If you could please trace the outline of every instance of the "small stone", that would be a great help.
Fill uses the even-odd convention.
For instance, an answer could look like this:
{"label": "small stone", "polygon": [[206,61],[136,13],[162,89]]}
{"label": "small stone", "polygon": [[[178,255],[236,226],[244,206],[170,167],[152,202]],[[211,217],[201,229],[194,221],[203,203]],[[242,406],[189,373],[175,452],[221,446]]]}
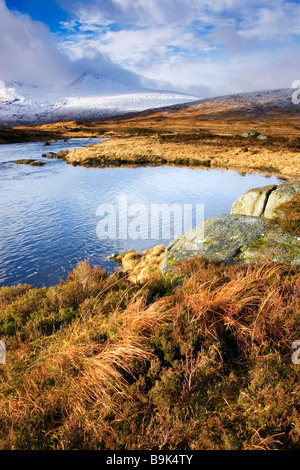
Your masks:
{"label": "small stone", "polygon": [[265,135],[260,134],[260,135],[257,136],[257,139],[263,141],[268,139],[269,137]]}
{"label": "small stone", "polygon": [[113,262],[118,262],[116,261],[119,256],[119,254],[120,253],[116,252],[114,253],[113,253],[107,256],[107,259]]}
{"label": "small stone", "polygon": [[254,130],[250,130],[250,131],[245,132],[241,135],[244,137],[257,137],[261,134],[260,133]]}

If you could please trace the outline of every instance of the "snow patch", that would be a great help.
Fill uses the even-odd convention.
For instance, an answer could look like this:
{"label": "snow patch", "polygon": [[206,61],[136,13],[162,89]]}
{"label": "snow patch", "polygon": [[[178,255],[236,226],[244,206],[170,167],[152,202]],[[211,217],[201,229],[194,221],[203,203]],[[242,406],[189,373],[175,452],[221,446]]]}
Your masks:
{"label": "snow patch", "polygon": [[114,78],[88,71],[67,87],[56,88],[51,86],[43,87],[16,82],[12,84],[0,80],[0,125],[41,124],[49,122],[88,119],[94,119],[149,109],[196,101],[199,97],[160,90],[156,91],[147,89],[132,88]]}

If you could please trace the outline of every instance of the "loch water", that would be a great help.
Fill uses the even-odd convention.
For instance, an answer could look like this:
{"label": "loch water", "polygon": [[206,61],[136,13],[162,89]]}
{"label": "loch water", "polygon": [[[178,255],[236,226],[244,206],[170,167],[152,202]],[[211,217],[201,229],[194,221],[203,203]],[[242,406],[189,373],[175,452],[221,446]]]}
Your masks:
{"label": "loch water", "polygon": [[[67,276],[80,260],[89,259],[90,264],[105,268],[111,273],[117,266],[106,258],[112,252],[122,252],[134,249],[141,252],[158,244],[168,245],[171,239],[157,238],[146,237],[135,239],[98,239],[97,226],[100,220],[96,209],[105,203],[117,208],[121,198],[126,198],[129,207],[134,204],[142,204],[147,210],[154,204],[179,205],[189,204],[194,207],[204,204],[204,219],[229,213],[233,202],[248,189],[281,182],[276,177],[257,174],[243,174],[232,171],[165,166],[126,168],[88,168],[70,165],[62,160],[43,157],[45,153],[91,145],[104,139],[71,139],[67,142],[59,141],[46,148],[41,142],[0,145],[0,285],[14,285],[18,283],[27,283],[37,287],[54,285]],[[12,161],[29,158],[44,162],[44,166],[17,165]]]}

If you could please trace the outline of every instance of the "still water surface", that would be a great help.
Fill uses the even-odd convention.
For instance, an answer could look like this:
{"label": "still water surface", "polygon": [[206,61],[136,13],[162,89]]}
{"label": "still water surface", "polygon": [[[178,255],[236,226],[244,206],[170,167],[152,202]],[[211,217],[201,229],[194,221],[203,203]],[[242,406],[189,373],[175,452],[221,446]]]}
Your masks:
{"label": "still water surface", "polygon": [[[56,284],[60,279],[66,279],[68,273],[81,260],[89,258],[91,264],[106,268],[111,273],[116,265],[106,259],[113,252],[122,252],[133,249],[141,252],[158,244],[166,245],[171,241],[165,239],[111,240],[101,240],[97,237],[96,228],[100,218],[96,215],[97,207],[102,204],[112,204],[117,207],[120,196],[126,196],[129,206],[135,203],[144,204],[148,209],[153,204],[204,204],[204,216],[207,218],[229,213],[233,202],[248,189],[280,182],[276,177],[268,177],[258,174],[242,174],[231,171],[197,169],[169,167],[105,168],[107,169],[74,167],[61,160],[42,158],[43,153],[84,146],[101,141],[101,139],[72,139],[67,142],[60,141],[44,148],[42,142],[0,145],[0,285],[13,285],[19,283],[28,283],[37,287]],[[31,158],[46,162],[44,167],[34,167],[26,165],[15,165],[12,160]]]}

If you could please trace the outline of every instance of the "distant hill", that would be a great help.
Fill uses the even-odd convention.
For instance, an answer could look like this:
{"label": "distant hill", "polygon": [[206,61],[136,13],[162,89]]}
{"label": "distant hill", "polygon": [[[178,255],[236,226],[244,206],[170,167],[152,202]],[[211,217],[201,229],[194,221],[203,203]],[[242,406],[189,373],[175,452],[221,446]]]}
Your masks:
{"label": "distant hill", "polygon": [[0,126],[40,124],[62,121],[83,120],[92,120],[150,109],[189,102],[199,99],[199,97],[163,90],[156,90],[133,87],[129,84],[123,83],[117,79],[103,74],[87,71],[67,87],[44,86],[30,85],[19,82],[10,82],[0,81]]}
{"label": "distant hill", "polygon": [[[272,116],[280,117],[280,113],[288,113],[291,115],[300,115],[300,105],[294,104],[293,99],[293,95],[297,90],[290,88],[285,89],[265,90],[251,92],[241,93],[223,96],[196,100],[191,103],[181,104],[171,106],[162,111],[179,116],[184,116],[193,115],[201,117],[205,116],[207,119],[220,117],[225,118],[226,116],[241,119],[249,119],[251,116],[256,118],[262,116]],[[149,113],[145,112],[144,115]]]}

